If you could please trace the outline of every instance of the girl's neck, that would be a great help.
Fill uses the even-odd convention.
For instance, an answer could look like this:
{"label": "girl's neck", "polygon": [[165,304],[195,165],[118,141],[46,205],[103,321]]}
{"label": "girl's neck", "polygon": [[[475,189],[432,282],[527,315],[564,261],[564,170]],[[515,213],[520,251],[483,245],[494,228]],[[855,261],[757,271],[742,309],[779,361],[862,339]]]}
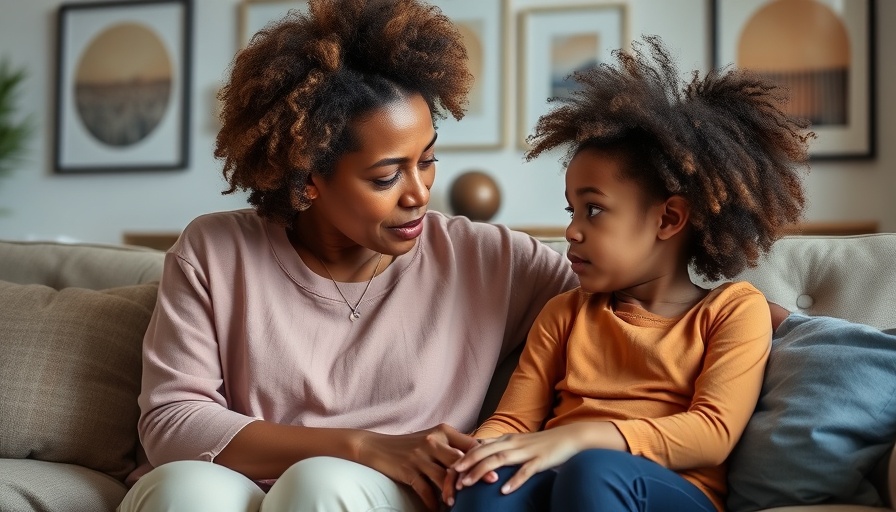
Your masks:
{"label": "girl's neck", "polygon": [[693,284],[686,270],[683,275],[663,276],[635,286],[613,292],[614,299],[618,302],[633,304],[651,313],[664,317],[674,318],[680,316],[692,308],[704,298],[710,291]]}

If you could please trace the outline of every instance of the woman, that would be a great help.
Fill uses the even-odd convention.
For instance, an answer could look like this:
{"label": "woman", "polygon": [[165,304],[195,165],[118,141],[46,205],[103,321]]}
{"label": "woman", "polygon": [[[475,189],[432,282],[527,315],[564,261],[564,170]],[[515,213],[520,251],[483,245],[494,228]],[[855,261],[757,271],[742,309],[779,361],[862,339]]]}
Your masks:
{"label": "woman", "polygon": [[224,106],[215,155],[223,160],[230,191],[247,190],[253,209],[204,215],[191,223],[167,256],[156,309],[145,339],[140,435],[153,470],[136,481],[120,510],[367,510],[382,506],[391,510],[435,509],[446,469],[476,442],[469,436],[496,363],[523,339],[537,312],[551,296],[575,286],[575,278],[561,256],[526,236],[504,228],[426,211],[435,172],[436,119],[444,109],[460,119],[470,80],[460,37],[448,19],[436,9],[413,0],[311,0],[307,17],[295,14],[261,31],[237,57],[221,97]]}

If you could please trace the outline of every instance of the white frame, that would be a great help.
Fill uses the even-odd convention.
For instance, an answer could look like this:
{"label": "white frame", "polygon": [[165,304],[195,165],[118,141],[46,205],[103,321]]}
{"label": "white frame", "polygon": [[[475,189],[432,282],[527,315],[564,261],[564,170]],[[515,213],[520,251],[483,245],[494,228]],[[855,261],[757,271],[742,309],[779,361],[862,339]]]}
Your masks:
{"label": "white frame", "polygon": [[449,115],[446,119],[438,120],[438,137],[437,148],[442,149],[497,149],[505,144],[505,112],[508,95],[505,88],[506,46],[506,20],[509,0],[433,0],[433,4],[440,8],[454,23],[473,21],[480,23],[482,30],[482,81],[474,84],[470,94],[481,94],[481,110],[477,112],[468,110],[462,120],[458,121]]}
{"label": "white frame", "polygon": [[244,48],[248,43],[253,35],[271,22],[281,19],[292,9],[307,10],[307,1],[303,0],[243,0],[239,7],[239,47]]}
{"label": "white frame", "polygon": [[[185,169],[187,165],[189,147],[190,81],[192,0],[139,0],[101,3],[80,3],[62,4],[58,10],[55,145],[55,172],[60,173],[75,173]],[[158,124],[144,139],[127,146],[110,146],[101,142],[85,128],[77,111],[75,92],[75,81],[79,60],[96,36],[120,23],[135,23],[151,30],[159,39],[171,60],[172,86],[169,102]]]}
{"label": "white frame", "polygon": [[[817,134],[817,139],[810,141],[809,154],[812,159],[872,158],[875,154],[874,37],[874,0],[814,0],[828,7],[840,16],[846,28],[850,43],[850,58],[851,64],[848,75],[849,82],[847,102],[850,119],[847,125],[821,125],[809,127]],[[729,64],[735,64],[737,39],[742,29],[756,11],[768,4],[770,0],[714,0],[713,6],[714,12],[713,65],[720,68]]]}
{"label": "white frame", "polygon": [[529,148],[526,138],[533,131],[539,117],[549,112],[552,105],[547,102],[551,94],[551,38],[559,35],[592,32],[600,35],[600,46],[597,52],[599,63],[610,63],[613,58],[611,52],[617,49],[629,50],[630,46],[628,31],[628,14],[626,4],[614,2],[590,5],[535,7],[519,12],[518,45],[519,77],[517,139],[518,146],[524,150]]}

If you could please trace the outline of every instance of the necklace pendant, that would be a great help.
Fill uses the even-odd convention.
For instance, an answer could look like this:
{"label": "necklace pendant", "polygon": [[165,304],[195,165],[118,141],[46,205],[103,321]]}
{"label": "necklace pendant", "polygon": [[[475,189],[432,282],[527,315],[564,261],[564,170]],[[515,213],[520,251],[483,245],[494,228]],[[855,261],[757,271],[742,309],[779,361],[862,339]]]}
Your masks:
{"label": "necklace pendant", "polygon": [[352,322],[353,322],[361,317],[360,312],[356,310],[353,310],[349,317]]}

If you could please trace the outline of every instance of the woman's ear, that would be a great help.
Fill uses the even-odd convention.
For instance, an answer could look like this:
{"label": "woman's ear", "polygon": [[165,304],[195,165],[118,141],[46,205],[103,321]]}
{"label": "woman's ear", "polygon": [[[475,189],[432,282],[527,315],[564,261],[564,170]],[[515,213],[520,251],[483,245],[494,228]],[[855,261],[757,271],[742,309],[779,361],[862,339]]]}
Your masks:
{"label": "woman's ear", "polygon": [[662,240],[667,240],[678,234],[687,226],[689,218],[690,208],[689,202],[682,196],[678,195],[673,195],[662,204],[662,208],[659,228],[657,234],[658,238]]}
{"label": "woman's ear", "polygon": [[312,201],[318,198],[320,194],[319,189],[316,183],[318,176],[312,174],[309,178],[304,191],[305,195],[308,199]]}

